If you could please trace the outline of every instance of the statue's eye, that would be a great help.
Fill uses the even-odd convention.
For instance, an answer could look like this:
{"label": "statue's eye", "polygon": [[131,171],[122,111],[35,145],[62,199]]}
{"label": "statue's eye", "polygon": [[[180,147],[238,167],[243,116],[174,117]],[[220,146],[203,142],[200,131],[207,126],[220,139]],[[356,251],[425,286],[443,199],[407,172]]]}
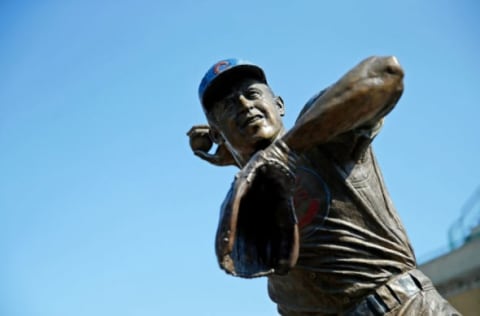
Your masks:
{"label": "statue's eye", "polygon": [[261,97],[261,92],[259,90],[255,89],[248,89],[245,93],[245,97],[249,99],[257,99]]}

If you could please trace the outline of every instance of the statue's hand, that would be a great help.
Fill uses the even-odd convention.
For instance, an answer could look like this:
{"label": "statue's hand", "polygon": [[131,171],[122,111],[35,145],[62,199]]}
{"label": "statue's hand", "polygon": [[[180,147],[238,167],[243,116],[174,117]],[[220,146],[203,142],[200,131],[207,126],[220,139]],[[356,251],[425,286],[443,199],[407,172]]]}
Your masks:
{"label": "statue's hand", "polygon": [[224,143],[218,144],[217,148],[214,154],[210,154],[209,152],[213,146],[213,142],[210,136],[210,127],[207,125],[194,125],[187,133],[190,139],[189,143],[192,150],[195,155],[208,162],[214,165],[219,166],[237,165],[237,164],[231,153],[225,145]]}

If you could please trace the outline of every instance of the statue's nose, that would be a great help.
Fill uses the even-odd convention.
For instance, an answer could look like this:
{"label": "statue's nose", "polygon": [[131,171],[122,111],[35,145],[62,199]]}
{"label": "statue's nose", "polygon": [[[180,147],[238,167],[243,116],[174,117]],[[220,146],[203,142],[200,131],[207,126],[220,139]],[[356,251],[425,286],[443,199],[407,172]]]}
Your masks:
{"label": "statue's nose", "polygon": [[253,105],[251,101],[246,97],[242,94],[239,94],[238,98],[238,102],[243,108],[250,109],[252,106]]}

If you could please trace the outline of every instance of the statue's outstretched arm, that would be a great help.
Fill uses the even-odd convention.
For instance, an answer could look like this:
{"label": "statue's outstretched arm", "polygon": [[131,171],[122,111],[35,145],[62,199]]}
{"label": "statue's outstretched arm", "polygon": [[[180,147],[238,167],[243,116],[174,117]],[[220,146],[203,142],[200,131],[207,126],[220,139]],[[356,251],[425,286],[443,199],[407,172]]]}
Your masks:
{"label": "statue's outstretched arm", "polygon": [[313,103],[298,119],[294,127],[283,136],[285,143],[294,151],[300,151],[310,148],[314,145],[328,142],[336,136],[359,127],[371,124],[373,125],[390,111],[398,101],[403,91],[403,70],[395,57],[370,57],[360,63],[346,74],[317,98]]}

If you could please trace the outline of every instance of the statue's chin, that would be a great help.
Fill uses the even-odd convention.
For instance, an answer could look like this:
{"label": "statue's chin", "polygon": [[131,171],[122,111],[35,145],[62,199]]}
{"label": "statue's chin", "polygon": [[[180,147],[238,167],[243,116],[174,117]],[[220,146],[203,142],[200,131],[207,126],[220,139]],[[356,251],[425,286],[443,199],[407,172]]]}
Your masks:
{"label": "statue's chin", "polygon": [[246,127],[243,131],[241,139],[238,138],[230,142],[229,146],[236,157],[237,157],[243,162],[247,162],[254,153],[267,147],[274,141],[283,134],[283,129],[284,128],[265,124],[260,125],[251,125]]}
{"label": "statue's chin", "polygon": [[274,126],[269,125],[265,124],[258,124],[260,125],[255,125],[247,126],[245,131],[248,136],[246,136],[250,138],[250,143],[262,142],[265,140],[272,140],[276,138],[279,133],[280,129]]}

